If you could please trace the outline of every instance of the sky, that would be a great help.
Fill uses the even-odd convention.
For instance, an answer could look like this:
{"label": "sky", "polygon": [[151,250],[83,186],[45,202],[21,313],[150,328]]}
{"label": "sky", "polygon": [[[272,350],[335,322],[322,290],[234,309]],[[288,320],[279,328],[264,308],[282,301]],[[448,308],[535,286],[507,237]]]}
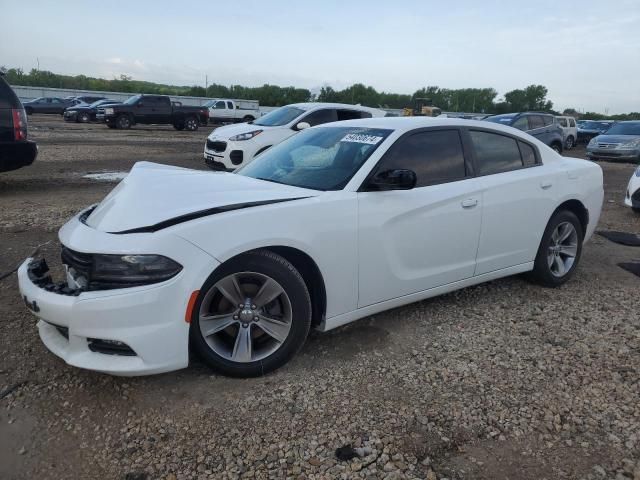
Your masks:
{"label": "sky", "polygon": [[0,33],[0,65],[28,70],[38,67],[58,73],[112,78],[125,74],[137,79],[179,85],[204,85],[207,77],[209,83],[257,86],[266,83],[319,90],[324,84],[340,89],[355,83],[370,85],[380,91],[410,94],[420,88],[433,85],[445,88],[492,87],[502,94],[532,84],[545,85],[557,111],[568,107],[611,114],[640,111],[640,1],[636,0],[534,0],[433,1],[429,0],[302,0],[153,1],[87,0],[29,1],[0,0],[0,10],[4,19]]}

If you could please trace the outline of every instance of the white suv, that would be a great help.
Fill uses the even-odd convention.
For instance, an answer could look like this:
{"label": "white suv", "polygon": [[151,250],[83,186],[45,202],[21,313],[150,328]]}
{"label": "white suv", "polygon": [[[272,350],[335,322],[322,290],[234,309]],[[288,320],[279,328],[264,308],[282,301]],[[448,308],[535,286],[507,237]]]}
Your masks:
{"label": "white suv", "polygon": [[562,128],[563,132],[564,146],[567,150],[571,148],[576,145],[577,139],[577,127],[576,122],[574,117],[566,116],[556,116],[556,120],[558,124]]}
{"label": "white suv", "polygon": [[208,166],[215,170],[234,170],[252,161],[258,154],[290,137],[299,131],[312,126],[336,121],[376,117],[383,117],[387,114],[382,110],[356,105],[324,103],[299,103],[280,107],[252,122],[220,127],[214,130],[207,139],[204,150],[204,159]]}

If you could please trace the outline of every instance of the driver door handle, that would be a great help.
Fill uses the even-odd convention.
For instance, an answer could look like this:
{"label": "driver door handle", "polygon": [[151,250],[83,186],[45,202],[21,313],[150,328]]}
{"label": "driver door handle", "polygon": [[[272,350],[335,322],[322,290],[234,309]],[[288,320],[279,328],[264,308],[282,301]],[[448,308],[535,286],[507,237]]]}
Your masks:
{"label": "driver door handle", "polygon": [[540,185],[541,188],[547,190],[545,189],[549,189],[552,185],[553,184],[549,181],[542,181]]}
{"label": "driver door handle", "polygon": [[472,208],[478,205],[478,200],[474,198],[469,198],[462,201],[461,204],[463,208]]}

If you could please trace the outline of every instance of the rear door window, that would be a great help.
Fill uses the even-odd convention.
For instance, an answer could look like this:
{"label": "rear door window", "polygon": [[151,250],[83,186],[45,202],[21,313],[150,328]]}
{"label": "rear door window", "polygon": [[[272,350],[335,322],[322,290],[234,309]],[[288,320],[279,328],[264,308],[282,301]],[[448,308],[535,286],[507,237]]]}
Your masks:
{"label": "rear door window", "polygon": [[233,109],[233,103],[229,101],[227,101],[227,108],[229,109]]}
{"label": "rear door window", "polygon": [[337,113],[335,109],[321,109],[313,112],[302,118],[299,122],[306,122],[313,126],[331,122],[335,122],[338,118]]}
{"label": "rear door window", "polygon": [[569,123],[570,127],[575,127],[576,125],[575,121],[572,117],[570,120],[569,118]]}
{"label": "rear door window", "polygon": [[544,127],[544,123],[541,116],[539,115],[530,115],[529,118],[529,126],[530,130],[532,130]]}
{"label": "rear door window", "polygon": [[568,124],[567,119],[563,118],[559,118],[561,119],[557,119],[559,123],[562,127],[568,127]]}
{"label": "rear door window", "polygon": [[370,112],[361,111],[357,110],[352,110],[345,109],[341,110],[337,110],[337,117],[338,121],[355,119],[366,118],[371,118],[372,116]]}
{"label": "rear door window", "polygon": [[543,115],[545,116],[542,116],[544,126],[548,126],[553,124],[554,123],[554,119],[552,116],[548,115]]}
{"label": "rear door window", "polygon": [[487,175],[511,171],[524,167],[517,141],[513,138],[495,133],[471,130],[469,133],[475,150],[476,158],[476,166],[478,175]]}

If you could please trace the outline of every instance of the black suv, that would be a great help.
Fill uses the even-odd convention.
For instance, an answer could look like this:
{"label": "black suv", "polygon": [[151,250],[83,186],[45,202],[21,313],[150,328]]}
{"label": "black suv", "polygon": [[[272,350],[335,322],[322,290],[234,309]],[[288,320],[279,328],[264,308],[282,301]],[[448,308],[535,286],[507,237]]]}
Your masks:
{"label": "black suv", "polygon": [[496,115],[485,118],[484,120],[513,127],[528,133],[544,143],[559,153],[562,153],[563,145],[563,133],[562,129],[557,123],[554,115],[540,112],[522,112]]}
{"label": "black suv", "polygon": [[3,73],[0,69],[0,172],[12,170],[31,164],[35,159],[37,155],[37,147],[35,142],[27,140],[27,117],[20,101],[3,77]]}

